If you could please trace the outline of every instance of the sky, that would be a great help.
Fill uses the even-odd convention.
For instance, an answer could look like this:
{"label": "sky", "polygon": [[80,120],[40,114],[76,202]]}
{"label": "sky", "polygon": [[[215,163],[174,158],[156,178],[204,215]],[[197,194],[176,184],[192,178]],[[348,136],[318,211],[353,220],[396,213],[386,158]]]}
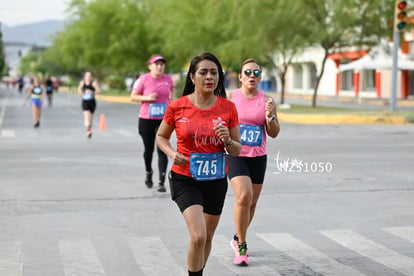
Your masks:
{"label": "sky", "polygon": [[65,20],[65,10],[70,0],[0,0],[0,21],[1,23],[10,27],[22,24],[30,23],[53,19],[56,20]]}

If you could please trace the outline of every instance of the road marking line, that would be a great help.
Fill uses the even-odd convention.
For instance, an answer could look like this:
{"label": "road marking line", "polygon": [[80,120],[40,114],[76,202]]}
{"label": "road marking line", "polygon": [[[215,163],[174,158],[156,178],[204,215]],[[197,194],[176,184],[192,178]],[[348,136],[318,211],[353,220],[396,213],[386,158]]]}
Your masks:
{"label": "road marking line", "polygon": [[331,275],[335,276],[342,275],[351,275],[355,276],[364,274],[348,266],[342,264],[304,243],[287,233],[259,233],[258,236],[265,241],[280,251],[283,252],[292,258],[311,268],[315,272],[319,273],[325,276]]}
{"label": "road marking line", "polygon": [[214,258],[215,256],[218,262],[219,262],[229,270],[237,275],[265,275],[280,276],[279,273],[268,266],[258,264],[254,261],[255,257],[249,257],[249,261],[252,265],[245,267],[241,267],[233,264],[234,253],[230,245],[230,238],[220,235],[216,234],[213,240],[212,250],[211,253]]}
{"label": "road marking line", "polygon": [[22,242],[0,242],[0,275],[15,276],[23,276],[23,264],[24,262],[22,252]]}
{"label": "road marking line", "polygon": [[62,259],[64,271],[64,274],[68,276],[102,276],[106,274],[102,266],[98,256],[91,241],[89,240],[63,240],[59,242],[59,249]]}
{"label": "road marking line", "polygon": [[14,138],[15,136],[15,132],[14,130],[6,129],[2,129],[1,132],[0,136],[4,138]]}
{"label": "road marking line", "polygon": [[414,227],[393,227],[389,228],[384,228],[382,229],[392,234],[409,241],[413,243],[414,243]]}
{"label": "road marking line", "polygon": [[143,272],[148,276],[171,275],[171,276],[180,275],[186,275],[187,271],[182,268],[173,257],[168,250],[159,237],[155,237],[135,238],[130,237],[124,239],[131,250],[136,261],[139,265]]}
{"label": "road marking line", "polygon": [[345,230],[320,231],[320,233],[333,240],[345,247],[350,249],[362,255],[399,272],[404,273],[408,275],[414,275],[414,259],[394,251],[359,234],[351,230]]}
{"label": "road marking line", "polygon": [[2,126],[5,114],[6,108],[6,106],[8,102],[8,97],[10,92],[8,90],[5,98],[1,107],[0,114],[0,127]]}

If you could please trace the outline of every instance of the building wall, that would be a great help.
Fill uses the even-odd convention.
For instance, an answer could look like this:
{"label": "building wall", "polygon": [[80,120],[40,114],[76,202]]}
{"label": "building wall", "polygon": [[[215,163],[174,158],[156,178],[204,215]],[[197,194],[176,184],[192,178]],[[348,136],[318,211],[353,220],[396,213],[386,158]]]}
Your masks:
{"label": "building wall", "polygon": [[[319,74],[321,70],[323,57],[323,48],[309,48],[303,54],[299,55],[295,58],[286,75],[286,93],[300,95],[312,95],[314,91],[314,85],[310,79],[314,78],[316,73]],[[389,100],[390,96],[392,74],[391,70],[364,70],[359,72],[359,90],[358,97],[363,98],[378,98],[377,86],[380,85],[380,98]],[[319,85],[318,91],[318,95],[336,96],[337,82],[337,75],[338,71],[337,66],[334,60],[328,58],[325,65],[324,74]],[[345,71],[340,74],[338,80],[339,91],[338,95],[341,97],[356,97],[354,84],[355,72],[351,71]],[[397,73],[397,99],[403,98],[401,70]],[[403,84],[408,86],[408,96],[414,97],[414,82],[409,79],[407,84]],[[414,47],[412,42],[409,42],[409,56],[414,58]],[[376,72],[381,72],[379,81],[376,76]],[[414,71],[409,75],[414,77]]]}
{"label": "building wall", "polygon": [[[316,75],[320,74],[322,66],[323,54],[323,48],[310,48],[302,54],[297,56],[293,61],[292,65],[290,66],[286,75],[286,92],[293,94],[311,95],[313,94],[316,81]],[[318,91],[318,95],[324,95],[335,96],[336,80],[336,73],[337,69],[334,60],[328,59],[325,65],[324,74],[319,85]]]}

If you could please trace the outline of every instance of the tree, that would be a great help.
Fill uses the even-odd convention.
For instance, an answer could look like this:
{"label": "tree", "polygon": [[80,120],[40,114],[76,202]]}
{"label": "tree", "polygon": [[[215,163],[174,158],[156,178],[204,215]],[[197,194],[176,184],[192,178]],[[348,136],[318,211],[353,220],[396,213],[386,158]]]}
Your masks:
{"label": "tree", "polygon": [[123,75],[145,69],[145,62],[149,56],[149,45],[147,39],[148,32],[145,28],[145,14],[143,2],[138,0],[107,0],[93,1],[75,0],[70,3],[69,11],[75,20],[67,24],[64,30],[56,35],[53,41],[52,50],[48,52],[60,66],[64,66],[71,72],[76,72],[79,74],[87,70],[93,71],[95,75],[101,78],[110,75]]}
{"label": "tree", "polygon": [[0,24],[0,76],[2,76],[3,75],[6,68],[7,67],[5,63],[5,58],[3,45],[2,34],[1,21]]}
{"label": "tree", "polygon": [[379,43],[380,39],[386,36],[389,27],[386,19],[392,17],[393,8],[393,4],[387,1],[377,0],[368,1],[360,0],[343,0],[339,1],[333,0],[299,0],[302,7],[301,16],[306,23],[306,32],[310,34],[312,39],[308,44],[310,45],[318,45],[323,48],[324,53],[319,72],[316,78],[316,83],[312,99],[312,107],[316,106],[317,93],[319,85],[324,73],[326,62],[330,53],[352,47],[370,47]]}
{"label": "tree", "polygon": [[[262,0],[264,1],[236,1],[228,12],[232,14],[231,19],[226,22],[221,22],[225,29],[224,41],[218,44],[218,50],[225,57],[224,60],[234,66],[238,66],[240,62],[248,57],[253,57],[258,60],[261,64],[270,69],[275,67],[281,81],[281,104],[284,104],[285,88],[285,76],[293,58],[305,48],[309,39],[309,34],[304,31],[304,22],[301,17],[301,7],[297,1]],[[224,7],[216,7],[218,13]]]}

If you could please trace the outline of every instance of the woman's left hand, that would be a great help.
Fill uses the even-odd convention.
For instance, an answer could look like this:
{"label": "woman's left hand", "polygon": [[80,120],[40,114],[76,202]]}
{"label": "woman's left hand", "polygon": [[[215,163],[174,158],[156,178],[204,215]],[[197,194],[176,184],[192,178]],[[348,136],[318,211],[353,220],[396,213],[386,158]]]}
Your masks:
{"label": "woman's left hand", "polygon": [[225,143],[231,141],[229,129],[226,127],[220,124],[218,124],[214,126],[215,131],[216,135],[220,138],[223,143]]}
{"label": "woman's left hand", "polygon": [[265,108],[266,116],[267,118],[271,118],[271,117],[276,114],[274,114],[275,106],[273,99],[269,97],[267,101],[266,102]]}

